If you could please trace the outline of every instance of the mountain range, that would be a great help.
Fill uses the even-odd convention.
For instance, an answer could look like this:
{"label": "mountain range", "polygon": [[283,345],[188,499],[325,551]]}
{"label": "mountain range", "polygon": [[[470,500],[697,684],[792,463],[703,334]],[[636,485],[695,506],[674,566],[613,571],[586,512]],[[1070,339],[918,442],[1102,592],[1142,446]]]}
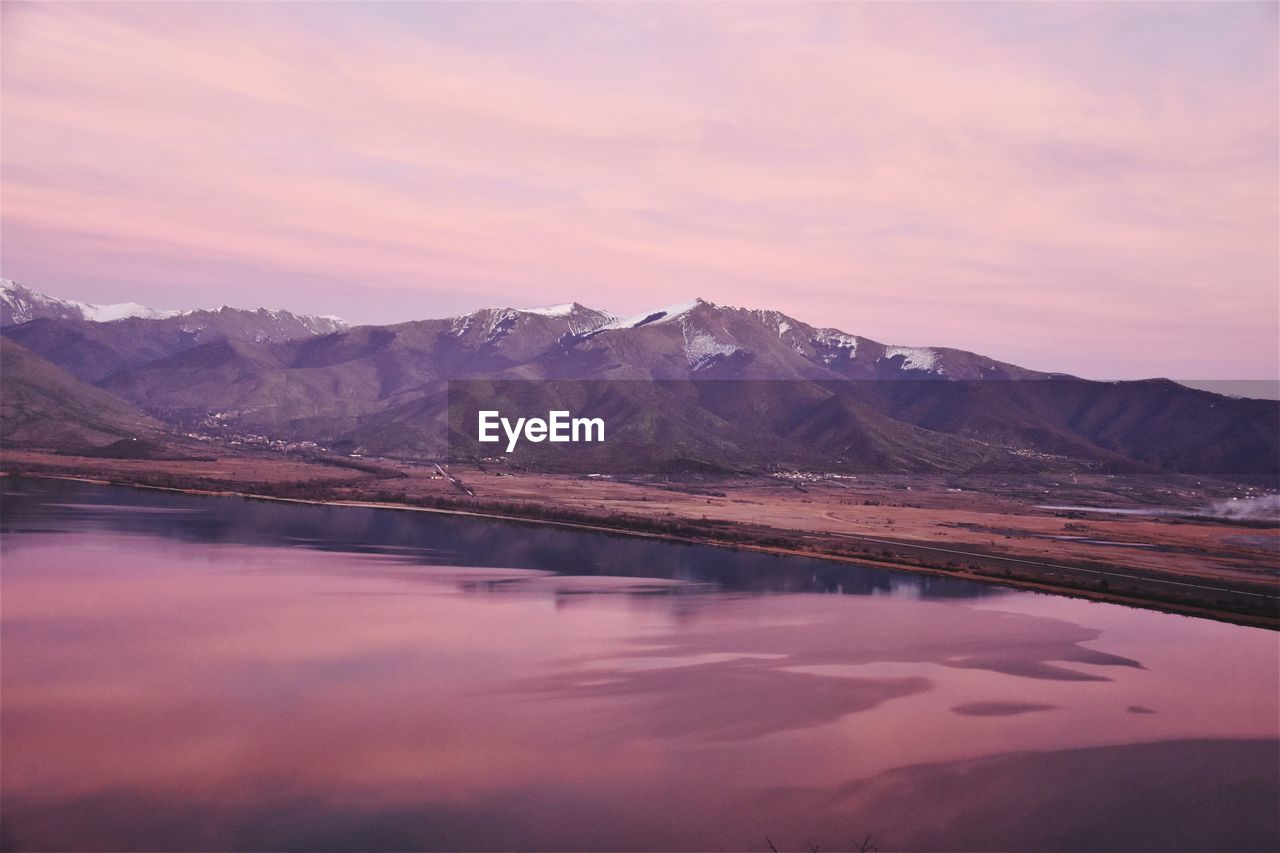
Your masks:
{"label": "mountain range", "polygon": [[[438,459],[459,447],[457,426],[448,424],[449,382],[464,380],[479,396],[515,393],[529,407],[570,399],[581,409],[608,410],[615,425],[612,457],[575,454],[577,468],[627,464],[635,470],[762,470],[779,466],[872,471],[971,471],[1053,466],[1269,476],[1280,468],[1280,403],[1238,399],[1191,389],[1166,380],[1095,382],[1031,370],[954,348],[893,346],[831,328],[815,327],[775,311],[724,307],[700,299],[623,318],[576,303],[540,308],[500,308],[384,326],[346,326],[340,320],[260,310],[152,312],[139,306],[94,306],[54,299],[6,281],[0,294],[6,324],[1,334],[28,354],[16,359],[7,354],[1,373],[6,393],[16,380],[36,385],[54,374],[35,369],[33,359],[41,359],[89,392],[110,394],[145,417],[190,431],[209,428],[318,444],[337,452]],[[571,458],[542,445],[519,461],[545,467],[565,467]],[[30,423],[17,435],[5,414],[4,441],[32,443]]]}

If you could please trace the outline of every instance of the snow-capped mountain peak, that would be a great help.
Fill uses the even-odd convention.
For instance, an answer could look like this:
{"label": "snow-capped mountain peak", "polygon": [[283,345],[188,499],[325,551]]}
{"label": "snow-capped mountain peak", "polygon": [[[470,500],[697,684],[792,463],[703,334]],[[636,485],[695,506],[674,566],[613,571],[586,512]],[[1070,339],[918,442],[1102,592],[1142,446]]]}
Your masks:
{"label": "snow-capped mountain peak", "polygon": [[689,301],[625,317],[618,318],[602,327],[602,329],[627,329],[664,323],[680,318],[698,307],[705,306],[718,307],[700,298],[696,298]]}
{"label": "snow-capped mountain peak", "polygon": [[514,308],[513,310],[519,313],[528,314],[533,314],[541,316],[559,318],[568,316],[583,308],[579,303],[573,302],[539,307]]}
{"label": "snow-capped mountain peak", "polygon": [[261,308],[250,310],[232,308],[167,310],[156,309],[136,303],[95,304],[54,297],[35,291],[11,279],[3,278],[0,282],[0,326],[16,325],[38,319],[77,320],[101,323],[111,323],[128,319],[166,320],[177,318],[190,318],[193,326],[201,326],[200,316],[218,315],[224,318],[234,314],[253,315],[274,328],[258,330],[257,337],[263,340],[281,339],[299,332],[323,334],[346,329],[349,325],[338,317],[298,315],[288,311]]}
{"label": "snow-capped mountain peak", "polygon": [[95,304],[51,297],[33,290],[11,279],[0,279],[0,321],[5,325],[12,325],[44,317],[59,319],[77,319],[98,322],[108,322],[133,317],[157,319],[179,316],[186,312],[157,310],[135,303]]}

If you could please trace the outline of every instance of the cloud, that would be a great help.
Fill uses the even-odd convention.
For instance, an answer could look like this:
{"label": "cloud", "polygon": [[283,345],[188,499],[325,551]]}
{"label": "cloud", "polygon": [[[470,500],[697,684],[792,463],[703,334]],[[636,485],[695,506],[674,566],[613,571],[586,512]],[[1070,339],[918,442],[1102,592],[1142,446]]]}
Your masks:
{"label": "cloud", "polygon": [[[3,133],[5,272],[39,288],[100,301],[141,298],[162,304],[253,302],[270,291],[274,302],[376,322],[511,302],[586,300],[625,312],[698,294],[723,303],[773,307],[885,340],[969,347],[1014,361],[1093,375],[1267,375],[1274,372],[1277,329],[1277,87],[1274,8],[1267,4],[1032,5],[632,4],[95,5],[5,4]],[[1191,350],[1187,333],[1221,345]]]}

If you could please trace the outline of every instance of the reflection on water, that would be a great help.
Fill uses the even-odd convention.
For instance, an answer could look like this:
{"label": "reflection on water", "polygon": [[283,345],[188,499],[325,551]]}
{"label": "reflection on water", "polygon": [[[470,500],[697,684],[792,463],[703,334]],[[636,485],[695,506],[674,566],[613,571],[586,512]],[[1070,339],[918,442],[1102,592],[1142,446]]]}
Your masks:
{"label": "reflection on water", "polygon": [[[289,545],[330,552],[398,557],[412,564],[517,567],[579,577],[642,577],[715,584],[719,589],[760,592],[813,592],[859,594],[893,594],[932,598],[1000,595],[1000,589],[936,576],[913,575],[870,568],[854,573],[832,562],[666,542],[660,540],[435,513],[305,505],[234,498],[207,499],[168,493],[44,480],[10,486],[4,501],[4,530],[9,533],[99,530],[162,537],[198,544]],[[39,502],[21,498],[34,492],[43,496]]]}
{"label": "reflection on water", "polygon": [[636,538],[439,515],[200,498],[46,481],[6,481],[1,518],[2,583],[3,840],[6,848],[251,849],[767,849],[766,835],[781,849],[849,849],[871,832],[881,849],[1271,849],[1278,840],[1277,635],[1260,630],[936,578]]}

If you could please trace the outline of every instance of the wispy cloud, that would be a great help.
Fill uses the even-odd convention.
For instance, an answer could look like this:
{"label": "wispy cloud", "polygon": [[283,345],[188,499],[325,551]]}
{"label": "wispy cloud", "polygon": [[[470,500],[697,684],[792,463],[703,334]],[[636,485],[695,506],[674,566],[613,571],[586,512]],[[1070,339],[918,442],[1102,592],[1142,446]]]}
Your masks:
{"label": "wispy cloud", "polygon": [[36,287],[91,300],[144,299],[160,305],[267,302],[379,322],[505,303],[580,300],[624,311],[698,294],[722,303],[772,307],[884,340],[964,346],[1023,363],[1095,375],[1267,376],[1276,372],[1278,285],[1276,5],[1268,3],[1190,4],[3,4],[4,270]]}

